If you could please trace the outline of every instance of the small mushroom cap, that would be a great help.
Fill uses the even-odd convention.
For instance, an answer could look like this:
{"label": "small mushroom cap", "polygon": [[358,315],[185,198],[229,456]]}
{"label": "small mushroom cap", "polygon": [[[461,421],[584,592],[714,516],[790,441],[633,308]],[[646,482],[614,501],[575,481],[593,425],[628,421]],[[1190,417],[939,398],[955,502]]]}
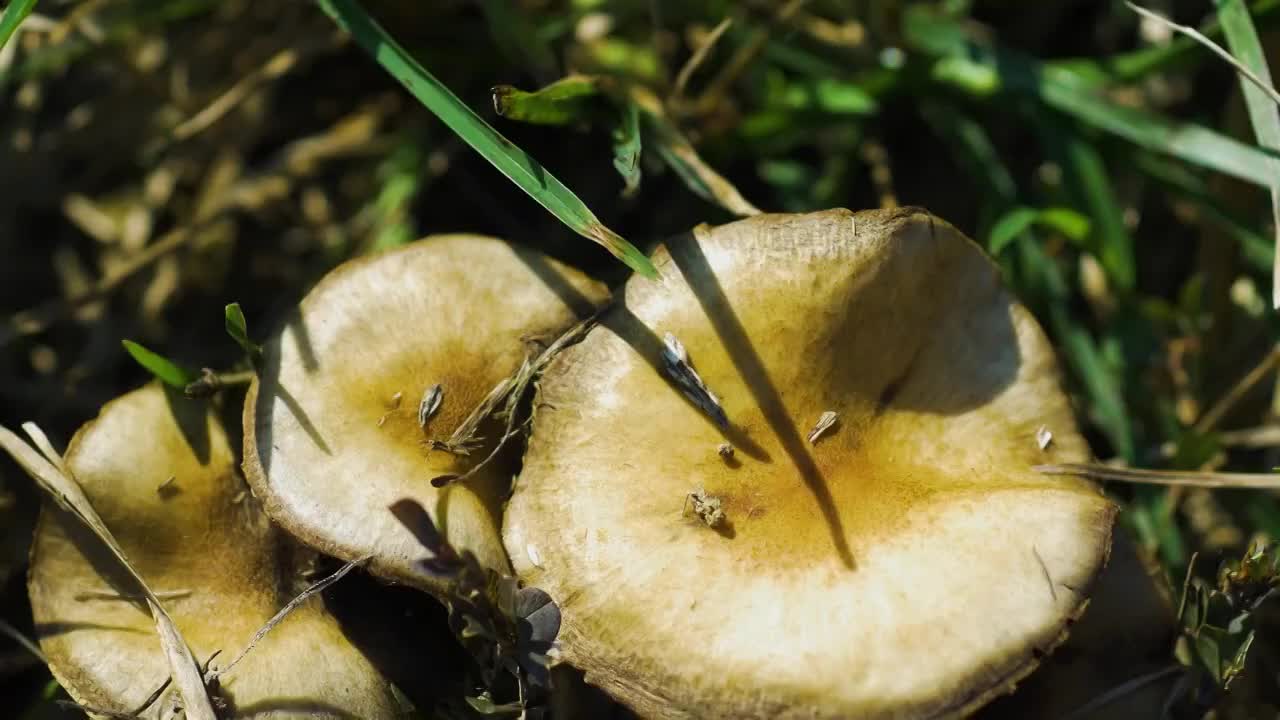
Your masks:
{"label": "small mushroom cap", "polygon": [[[647,717],[788,717],[931,718],[963,715],[1012,686],[1063,638],[1105,560],[1115,509],[1088,481],[1039,475],[1034,464],[1086,460],[1050,346],[1030,314],[1001,287],[996,267],[961,232],[917,209],[761,216],[677,237],[655,255],[661,282],[634,279],[585,339],[555,359],[541,380],[529,448],[505,517],[504,539],[520,578],[549,592],[563,610],[562,657],[615,697]],[[682,343],[695,370],[720,401],[730,424],[724,431],[668,379],[661,339],[668,332]],[[689,492],[719,498],[726,518],[714,530],[682,510]],[[827,410],[839,418],[812,442],[806,436]],[[1051,430],[1053,441],[1042,451],[1036,438],[1041,425]],[[716,451],[726,440],[738,448],[731,463]]]}
{"label": "small mushroom cap", "polygon": [[[267,519],[236,470],[236,456],[221,423],[208,403],[174,397],[154,383],[110,402],[73,437],[65,460],[132,563],[159,595],[178,594],[164,603],[200,663],[221,649],[217,665],[225,666],[272,616],[306,586],[297,579],[305,559]],[[49,503],[42,512],[32,550],[29,589],[37,635],[55,677],[76,701],[89,707],[122,713],[135,711],[170,674],[154,625],[133,583],[102,544],[77,519]],[[297,608],[220,680],[222,693],[239,717],[311,717],[316,711],[339,717],[398,718],[404,713],[385,679],[347,639],[318,595]],[[150,708],[146,717],[157,717],[166,705],[164,697]]]}
{"label": "small mushroom cap", "polygon": [[[446,539],[459,549],[470,549],[484,566],[503,571],[510,569],[497,530],[496,513],[509,483],[512,463],[495,461],[464,482],[438,489],[431,484],[433,477],[464,472],[486,455],[505,428],[493,422],[480,429],[487,443],[463,458],[429,447],[428,439],[446,440],[502,379],[517,371],[535,339],[546,342],[592,311],[608,294],[603,286],[536,253],[515,248],[496,238],[465,235],[432,237],[390,252],[349,261],[329,274],[304,298],[296,315],[265,345],[262,378],[251,386],[245,405],[245,469],[248,480],[273,519],[299,539],[325,553],[347,560],[371,556],[368,568],[377,575],[429,590],[439,589],[439,582],[419,569],[418,562],[428,554],[387,508],[406,497],[424,506]],[[424,428],[419,424],[419,402],[435,384],[442,389],[441,403]]]}

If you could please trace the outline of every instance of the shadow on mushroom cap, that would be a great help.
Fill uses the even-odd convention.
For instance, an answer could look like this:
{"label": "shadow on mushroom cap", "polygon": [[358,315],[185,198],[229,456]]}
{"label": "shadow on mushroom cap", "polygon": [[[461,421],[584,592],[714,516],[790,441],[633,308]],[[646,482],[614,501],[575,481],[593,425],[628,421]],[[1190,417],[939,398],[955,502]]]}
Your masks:
{"label": "shadow on mushroom cap", "polygon": [[[1115,508],[1087,481],[1039,476],[1031,465],[1089,456],[1061,390],[1052,351],[1032,317],[1001,288],[996,267],[957,230],[917,209],[762,216],[677,237],[654,255],[662,282],[631,279],[620,302],[583,341],[555,360],[542,379],[528,453],[505,519],[504,538],[517,573],[561,603],[563,656],[599,685],[643,714],[658,717],[930,717],[962,714],[1009,688],[1061,640],[1105,558]],[[721,403],[731,425],[723,429],[679,392],[663,370],[661,336],[669,331],[684,344],[694,367]],[[720,500],[733,532],[713,532],[681,513],[686,494],[700,489]],[[825,410],[838,413],[837,425],[814,444],[805,436]],[[726,440],[738,447],[737,462],[727,464],[716,448]],[[1035,436],[1043,425],[1054,440],[1042,451]]]}
{"label": "shadow on mushroom cap", "polygon": [[[65,461],[135,567],[162,598],[172,593],[166,607],[201,663],[220,649],[225,664],[248,643],[258,629],[305,586],[300,577],[309,556],[272,527],[236,471],[234,451],[212,407],[204,401],[172,400],[172,394],[154,383],[109,402],[97,418],[76,432]],[[133,712],[170,673],[151,619],[137,598],[139,590],[97,539],[77,519],[48,503],[42,513],[32,551],[29,587],[37,635],[56,678],[78,703],[118,712]],[[398,718],[404,711],[385,678],[350,642],[316,596],[296,609],[221,680],[221,694],[240,718],[270,705],[286,715],[303,715],[303,708],[322,708],[333,717]],[[164,698],[148,710],[153,717],[166,706]]]}
{"label": "shadow on mushroom cap", "polygon": [[[430,481],[437,476],[464,472],[485,456],[504,428],[492,422],[479,430],[486,442],[464,458],[430,447],[428,440],[446,440],[499,381],[516,371],[530,351],[529,340],[548,341],[588,314],[608,295],[603,286],[537,253],[514,248],[495,238],[465,235],[435,236],[384,254],[355,259],[335,269],[310,291],[284,329],[265,344],[262,378],[250,388],[244,412],[246,476],[272,518],[305,543],[345,561],[371,555],[369,569],[378,575],[429,590],[441,590],[441,581],[418,569],[423,547],[388,511],[389,505],[406,498],[419,502],[455,548],[471,550],[484,566],[506,572],[509,567],[498,534],[496,516],[513,470],[510,454],[464,482],[437,490]],[[443,400],[424,428],[418,423],[418,402],[433,385],[441,386]]]}

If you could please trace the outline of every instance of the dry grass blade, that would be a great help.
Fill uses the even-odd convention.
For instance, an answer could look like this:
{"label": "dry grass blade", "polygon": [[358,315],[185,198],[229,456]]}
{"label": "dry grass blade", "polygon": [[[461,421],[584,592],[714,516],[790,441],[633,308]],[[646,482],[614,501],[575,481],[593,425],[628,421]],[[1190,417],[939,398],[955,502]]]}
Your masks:
{"label": "dry grass blade", "polygon": [[688,82],[696,70],[704,63],[710,52],[732,24],[732,17],[725,17],[707,36],[703,42],[680,70],[674,83],[671,96],[674,102],[678,102],[683,95]]}
{"label": "dry grass blade", "polygon": [[1143,17],[1163,25],[1176,32],[1191,38],[1211,51],[1233,67],[1243,77],[1252,83],[1269,96],[1275,104],[1280,104],[1280,93],[1272,87],[1271,83],[1264,80],[1240,62],[1227,50],[1194,28],[1189,26],[1177,23],[1130,1],[1126,0],[1126,5],[1132,10]]}
{"label": "dry grass blade", "polygon": [[1280,474],[1254,473],[1222,473],[1179,471],[1166,471],[1112,467],[1108,465],[1081,463],[1077,464],[1054,464],[1033,466],[1034,471],[1050,475],[1074,475],[1100,481],[1109,481],[1151,485],[1215,488],[1259,489],[1280,489]]}
{"label": "dry grass blade", "polygon": [[148,598],[148,605],[154,620],[164,653],[169,664],[173,680],[182,699],[186,718],[193,720],[217,720],[207,693],[203,679],[189,647],[181,635],[175,624],[158,601]]}
{"label": "dry grass blade", "polygon": [[229,89],[204,108],[176,126],[170,134],[174,141],[185,140],[207,129],[229,113],[260,87],[284,76],[300,65],[325,51],[341,45],[342,37],[336,37],[295,47],[286,48],[278,52],[260,67],[242,77]]}
{"label": "dry grass blade", "polygon": [[65,468],[65,464],[38,427],[28,422],[24,427],[41,452],[29,445],[7,428],[0,426],[0,448],[7,452],[32,478],[64,508],[83,522],[112,553],[135,580],[145,594],[176,686],[181,695],[187,718],[191,720],[217,720],[208,696],[196,662],[177,628],[145,581],[132,565],[93,507],[84,491]]}
{"label": "dry grass blade", "polygon": [[22,425],[23,430],[27,434],[31,441],[49,463],[53,465],[60,473],[69,476],[72,475],[61,456],[53,447],[43,430],[30,421]]}
{"label": "dry grass blade", "polygon": [[690,142],[669,118],[658,98],[646,89],[637,86],[630,89],[630,99],[641,112],[644,126],[649,130],[648,136],[652,138],[652,144],[665,161],[681,178],[690,189],[705,198],[719,204],[727,210],[739,216],[748,216],[760,214],[761,210],[745,199],[733,184],[704,162]]}
{"label": "dry grass blade", "polygon": [[443,441],[433,440],[430,443],[433,448],[461,456],[469,456],[471,451],[479,445],[483,438],[476,437],[481,423],[490,415],[507,396],[512,387],[512,377],[507,377],[496,384],[485,398],[454,431],[448,439]]}
{"label": "dry grass blade", "polygon": [[1197,432],[1204,433],[1211,432],[1230,411],[1280,364],[1280,346],[1270,349],[1267,355],[1208,410],[1197,421],[1194,428]]}
{"label": "dry grass blade", "polygon": [[273,629],[284,621],[288,615],[317,593],[321,592],[339,580],[356,567],[367,561],[372,556],[366,556],[349,562],[337,571],[308,587],[287,604],[261,627],[241,652],[223,669],[208,674],[211,681],[227,673],[232,669]]}
{"label": "dry grass blade", "polygon": [[[502,380],[469,417],[464,426],[476,427],[488,416],[505,417],[506,422],[503,434],[488,455],[463,474],[441,476],[432,480],[432,484],[438,487],[466,480],[484,468],[516,433],[517,411],[518,404],[532,382],[557,354],[567,347],[581,340],[596,323],[596,318],[592,317],[582,321],[562,334],[532,360],[526,358],[519,369],[512,375]],[[498,401],[507,400],[501,412],[496,413]]]}

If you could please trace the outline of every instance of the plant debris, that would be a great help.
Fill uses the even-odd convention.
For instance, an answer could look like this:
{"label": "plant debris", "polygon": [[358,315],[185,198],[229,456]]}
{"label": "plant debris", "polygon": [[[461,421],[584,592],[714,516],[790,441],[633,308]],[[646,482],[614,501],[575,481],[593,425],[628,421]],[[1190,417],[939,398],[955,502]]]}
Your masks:
{"label": "plant debris", "polygon": [[838,416],[836,412],[827,410],[823,412],[815,425],[809,433],[807,437],[809,444],[816,444],[818,440],[838,423]]}
{"label": "plant debris", "polygon": [[722,503],[720,498],[708,494],[700,487],[697,491],[687,493],[682,515],[687,513],[690,503],[692,503],[694,513],[706,526],[714,529],[721,525],[726,519],[726,515],[722,508]]}
{"label": "plant debris", "polygon": [[1036,430],[1036,440],[1038,448],[1042,451],[1046,451],[1053,441],[1053,434],[1048,428],[1042,425]]}
{"label": "plant debris", "polygon": [[[433,575],[449,577],[451,581],[447,599],[451,629],[475,660],[480,681],[486,690],[466,700],[474,707],[510,708],[524,712],[541,705],[550,686],[549,658],[561,625],[561,614],[558,606],[546,592],[534,587],[520,587],[517,578],[482,567],[470,550],[457,551],[440,533],[424,508],[414,499],[402,499],[388,508],[433,556],[420,562],[420,568]],[[515,680],[516,697],[500,697],[504,675]]]}
{"label": "plant debris", "polygon": [[432,486],[440,487],[469,478],[484,467],[495,457],[509,439],[519,432],[517,426],[518,406],[532,382],[555,356],[565,348],[581,340],[595,323],[595,317],[585,319],[563,333],[531,360],[527,356],[514,374],[500,381],[447,441],[431,440],[431,448],[469,457],[471,451],[480,445],[482,439],[475,436],[480,424],[490,416],[506,422],[503,434],[488,455],[464,473],[442,475],[432,479]]}
{"label": "plant debris", "polygon": [[205,683],[215,683],[218,678],[232,670],[268,633],[280,624],[295,610],[313,596],[335,583],[355,568],[368,560],[369,555],[348,563],[330,575],[316,582],[301,592],[280,610],[260,628],[249,642],[231,662],[224,668],[207,672],[205,676]]}
{"label": "plant debris", "polygon": [[435,384],[426,390],[419,404],[417,412],[417,420],[420,427],[425,429],[427,424],[436,413],[441,405],[443,397],[443,390],[441,384]]}
{"label": "plant debris", "polygon": [[706,414],[721,428],[727,428],[729,424],[727,417],[716,395],[712,393],[695,369],[690,361],[688,353],[682,343],[668,331],[664,336],[663,358],[666,372],[691,402]]}

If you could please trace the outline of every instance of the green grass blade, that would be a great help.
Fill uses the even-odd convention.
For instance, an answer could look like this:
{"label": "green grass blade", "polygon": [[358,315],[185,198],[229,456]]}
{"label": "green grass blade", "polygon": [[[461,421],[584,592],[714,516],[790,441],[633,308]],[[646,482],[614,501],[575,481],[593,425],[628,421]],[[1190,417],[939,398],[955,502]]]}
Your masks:
{"label": "green grass blade", "polygon": [[[1272,79],[1262,47],[1248,9],[1242,0],[1217,0],[1218,14],[1229,46],[1236,59],[1253,74],[1257,81],[1274,91]],[[1243,93],[1256,139],[1262,147],[1273,150],[1280,149],[1280,110],[1267,92],[1242,76],[1241,81]],[[1272,216],[1277,246],[1280,247],[1280,161],[1272,160],[1270,189]],[[1273,307],[1280,307],[1280,261],[1273,266]]]}
{"label": "green grass blade", "polygon": [[199,375],[181,366],[169,359],[131,340],[124,339],[121,344],[137,363],[147,370],[164,383],[176,388],[182,389],[199,379]]}
{"label": "green grass blade", "polygon": [[246,319],[239,303],[230,303],[225,308],[225,329],[228,334],[244,351],[251,358],[257,359],[262,349],[249,338]]}
{"label": "green grass blade", "polygon": [[597,116],[603,99],[596,79],[589,76],[571,75],[532,92],[524,91],[509,85],[497,85],[492,90],[494,109],[497,114],[510,120],[543,125],[566,125],[589,122]]}
{"label": "green grass blade", "polygon": [[34,9],[37,0],[13,0],[3,11],[0,15],[0,50],[4,47],[16,31],[19,26]]}
{"label": "green grass blade", "polygon": [[989,233],[988,248],[992,256],[997,256],[1014,241],[1026,237],[1026,233],[1033,225],[1051,229],[1077,244],[1083,244],[1091,232],[1092,224],[1089,218],[1073,209],[1065,207],[1053,207],[1041,209],[1020,206],[1006,212],[993,224]]}
{"label": "green grass blade", "polygon": [[613,164],[624,180],[623,196],[633,195],[638,189],[641,178],[640,158],[642,149],[639,110],[633,103],[626,103],[619,107],[620,118],[613,132]]}
{"label": "green grass blade", "polygon": [[646,257],[630,243],[604,225],[577,196],[529,155],[505,138],[466,105],[424,68],[379,25],[372,19],[356,0],[316,0],[321,7],[418,100],[460,137],[522,189],[575,232],[601,245],[635,271],[646,277],[657,278],[657,271]]}
{"label": "green grass blade", "polygon": [[1094,221],[1094,238],[1093,249],[1112,283],[1121,289],[1132,290],[1136,282],[1136,266],[1134,241],[1124,222],[1123,212],[1116,199],[1114,190],[1100,151],[1078,134],[1068,130],[1061,137],[1063,164],[1069,182],[1080,203]]}

